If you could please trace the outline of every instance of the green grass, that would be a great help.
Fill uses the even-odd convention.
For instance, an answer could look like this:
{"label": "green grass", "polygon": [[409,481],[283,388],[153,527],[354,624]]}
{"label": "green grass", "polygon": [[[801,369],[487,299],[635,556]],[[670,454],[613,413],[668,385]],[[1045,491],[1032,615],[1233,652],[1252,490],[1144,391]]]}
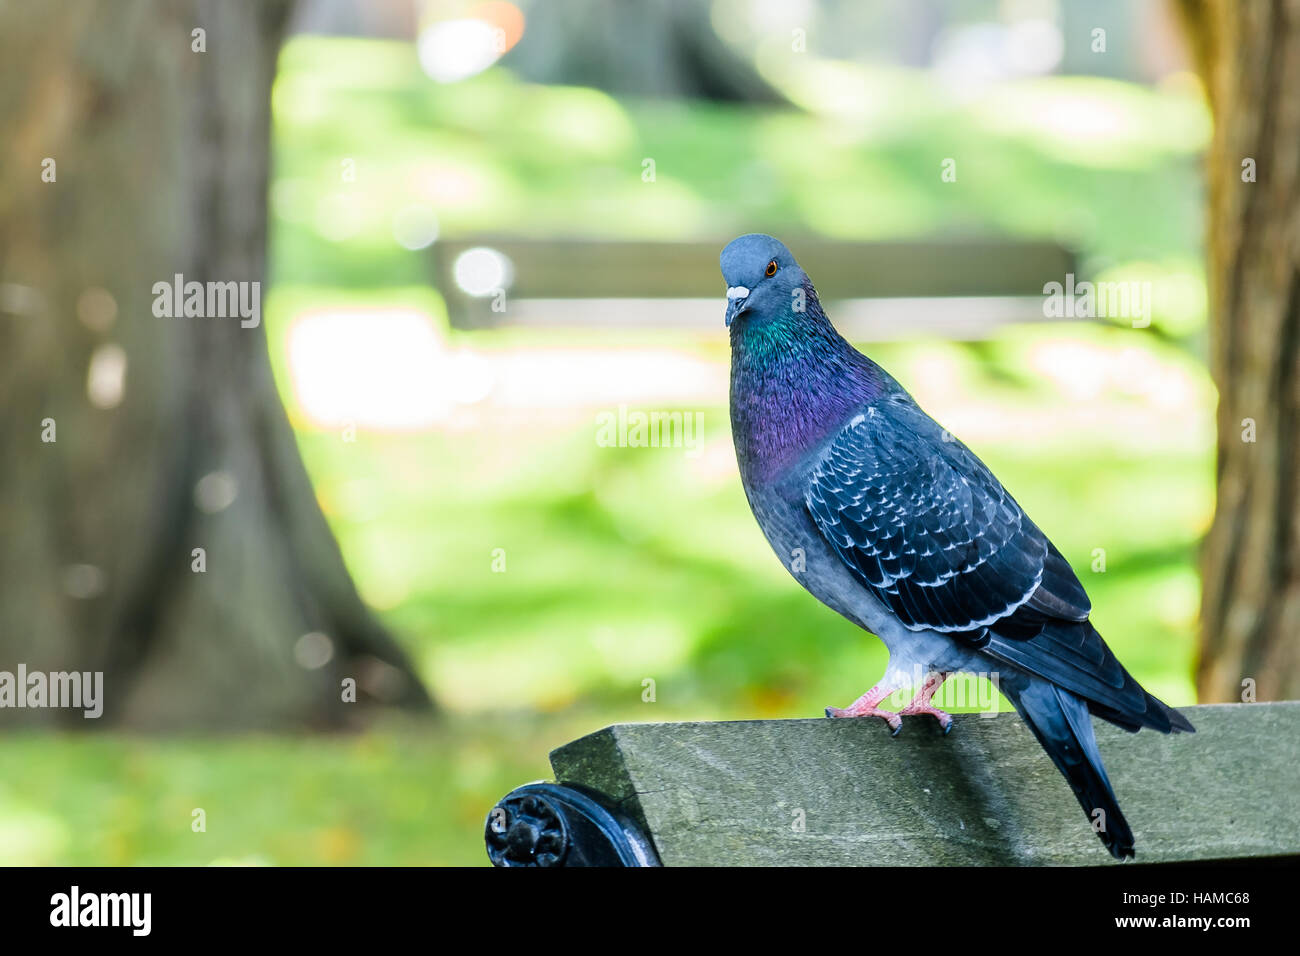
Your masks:
{"label": "green grass", "polygon": [[[6,772],[0,786],[0,861],[7,865],[373,865],[482,864],[481,835],[487,808],[510,788],[546,773],[544,755],[555,734],[578,734],[572,724],[522,724],[504,719],[446,720],[434,727],[396,726],[358,737],[274,737],[146,739],[108,735],[24,735],[6,740],[0,754]],[[198,833],[196,809],[203,810],[203,831]]]}
{"label": "green grass", "polygon": [[[548,749],[613,721],[811,716],[857,697],[884,669],[884,647],[811,599],[778,565],[749,513],[733,468],[725,408],[704,406],[704,447],[698,459],[674,450],[599,447],[589,409],[545,421],[509,421],[474,411],[473,428],[341,435],[307,423],[290,390],[284,338],[293,316],[313,306],[408,304],[444,322],[425,251],[406,252],[392,240],[392,216],[414,201],[435,207],[444,234],[470,230],[673,239],[753,230],[881,239],[957,232],[1059,237],[1079,246],[1087,268],[1176,283],[1177,295],[1156,298],[1156,333],[1078,325],[1008,329],[987,343],[902,342],[869,350],[987,461],[1075,567],[1093,598],[1097,626],[1137,678],[1172,704],[1189,704],[1198,588],[1194,554],[1213,507],[1211,384],[1196,355],[1205,318],[1197,154],[1205,136],[1204,108],[1191,97],[1081,77],[1016,83],[969,103],[944,94],[920,75],[807,60],[809,73],[784,78],[809,113],[614,100],[597,91],[523,85],[502,69],[444,88],[426,81],[406,46],[300,37],[284,50],[274,94],[276,140],[268,329],[274,366],[321,502],[361,590],[403,642],[446,712],[438,723],[395,723],[352,737],[139,738],[114,735],[16,735],[0,743],[0,863],[482,863],[482,817],[513,786],[546,776]],[[534,330],[455,334],[449,343],[486,354],[594,344],[629,351],[670,346],[723,369],[725,341],[701,342],[661,330],[579,335]],[[1052,376],[1086,363],[1101,376],[1092,392],[1073,393]],[[1120,120],[1110,128],[1053,128],[1049,119],[1092,116],[1101,107]],[[939,180],[943,158],[958,159],[958,183]],[[835,103],[816,102],[826,89],[854,92]],[[642,159],[655,159],[656,182],[642,182]],[[206,811],[206,833],[190,829],[194,808]],[[347,239],[323,234],[351,216]],[[356,182],[342,180],[343,160],[355,162]],[[505,572],[493,571],[494,549],[505,549]]]}

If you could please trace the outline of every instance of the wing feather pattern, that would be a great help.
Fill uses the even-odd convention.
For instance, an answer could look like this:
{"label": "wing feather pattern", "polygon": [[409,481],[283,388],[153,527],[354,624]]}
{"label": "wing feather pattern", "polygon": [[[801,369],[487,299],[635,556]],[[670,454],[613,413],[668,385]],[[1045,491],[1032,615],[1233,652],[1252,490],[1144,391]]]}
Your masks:
{"label": "wing feather pattern", "polygon": [[1126,728],[1192,729],[1185,718],[1150,695],[1126,672],[1088,620],[1091,603],[1069,564],[974,453],[948,436],[909,400],[886,399],[853,418],[830,443],[812,469],[804,500],[815,525],[862,585],[871,591],[910,631],[935,630],[972,643],[990,658],[1043,677],[1087,700],[1093,712]]}
{"label": "wing feather pattern", "polygon": [[834,439],[812,470],[805,501],[817,527],[862,583],[881,599],[909,629],[956,633],[977,632],[1010,615],[1026,604],[1076,620],[1086,619],[1091,605],[1069,566],[982,462],[957,441],[944,441],[933,422],[896,404],[890,411],[859,415]]}

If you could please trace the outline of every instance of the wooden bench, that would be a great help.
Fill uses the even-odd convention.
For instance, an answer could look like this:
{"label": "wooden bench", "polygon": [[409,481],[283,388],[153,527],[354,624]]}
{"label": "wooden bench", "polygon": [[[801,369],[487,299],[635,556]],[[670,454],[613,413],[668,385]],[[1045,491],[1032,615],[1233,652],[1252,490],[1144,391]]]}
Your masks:
{"label": "wooden bench", "polygon": [[[730,237],[702,242],[671,243],[581,240],[535,240],[508,236],[482,235],[441,239],[431,247],[435,284],[445,298],[452,327],[470,329],[509,325],[574,326],[679,326],[715,329],[720,326],[723,286],[717,256]],[[980,338],[999,323],[1043,320],[1043,286],[1076,271],[1074,253],[1054,243],[983,239],[900,242],[837,242],[818,237],[789,236],[785,239],[813,280],[838,327],[853,337],[877,339],[930,332],[952,338]],[[466,252],[491,249],[506,267],[501,283],[476,295],[466,291],[457,276],[457,264]],[[667,309],[652,300],[697,300]]]}
{"label": "wooden bench", "polygon": [[[1094,835],[1063,778],[1015,714],[957,714],[951,735],[941,736],[933,722],[909,717],[897,739],[876,719],[623,724],[611,726],[554,750],[550,758],[557,782],[527,785],[511,793],[489,812],[485,832],[489,855],[496,865],[834,865],[1110,864],[1114,862]],[[1300,702],[1185,707],[1196,735],[1130,734],[1096,721],[1099,744],[1117,794],[1136,835],[1138,864],[1300,856]]]}

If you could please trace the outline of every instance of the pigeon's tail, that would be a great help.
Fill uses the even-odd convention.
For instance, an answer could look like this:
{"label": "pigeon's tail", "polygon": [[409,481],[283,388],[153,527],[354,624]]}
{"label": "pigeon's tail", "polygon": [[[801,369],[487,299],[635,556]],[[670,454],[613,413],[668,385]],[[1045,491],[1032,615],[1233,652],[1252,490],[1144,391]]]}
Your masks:
{"label": "pigeon's tail", "polygon": [[1003,688],[1034,735],[1067,780],[1097,833],[1111,854],[1118,859],[1134,856],[1134,836],[1121,811],[1105,770],[1096,742],[1087,704],[1079,697],[1045,680],[1031,679],[1016,688]]}

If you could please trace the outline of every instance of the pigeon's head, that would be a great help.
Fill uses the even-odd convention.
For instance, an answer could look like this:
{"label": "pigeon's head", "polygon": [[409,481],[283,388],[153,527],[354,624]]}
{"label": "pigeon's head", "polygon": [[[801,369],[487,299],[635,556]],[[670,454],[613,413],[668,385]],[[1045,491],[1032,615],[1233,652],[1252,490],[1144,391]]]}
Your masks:
{"label": "pigeon's head", "polygon": [[770,318],[789,314],[795,305],[802,297],[806,276],[786,246],[771,236],[756,233],[744,235],[734,240],[723,249],[720,258],[721,271],[727,286],[726,326],[746,314]]}

